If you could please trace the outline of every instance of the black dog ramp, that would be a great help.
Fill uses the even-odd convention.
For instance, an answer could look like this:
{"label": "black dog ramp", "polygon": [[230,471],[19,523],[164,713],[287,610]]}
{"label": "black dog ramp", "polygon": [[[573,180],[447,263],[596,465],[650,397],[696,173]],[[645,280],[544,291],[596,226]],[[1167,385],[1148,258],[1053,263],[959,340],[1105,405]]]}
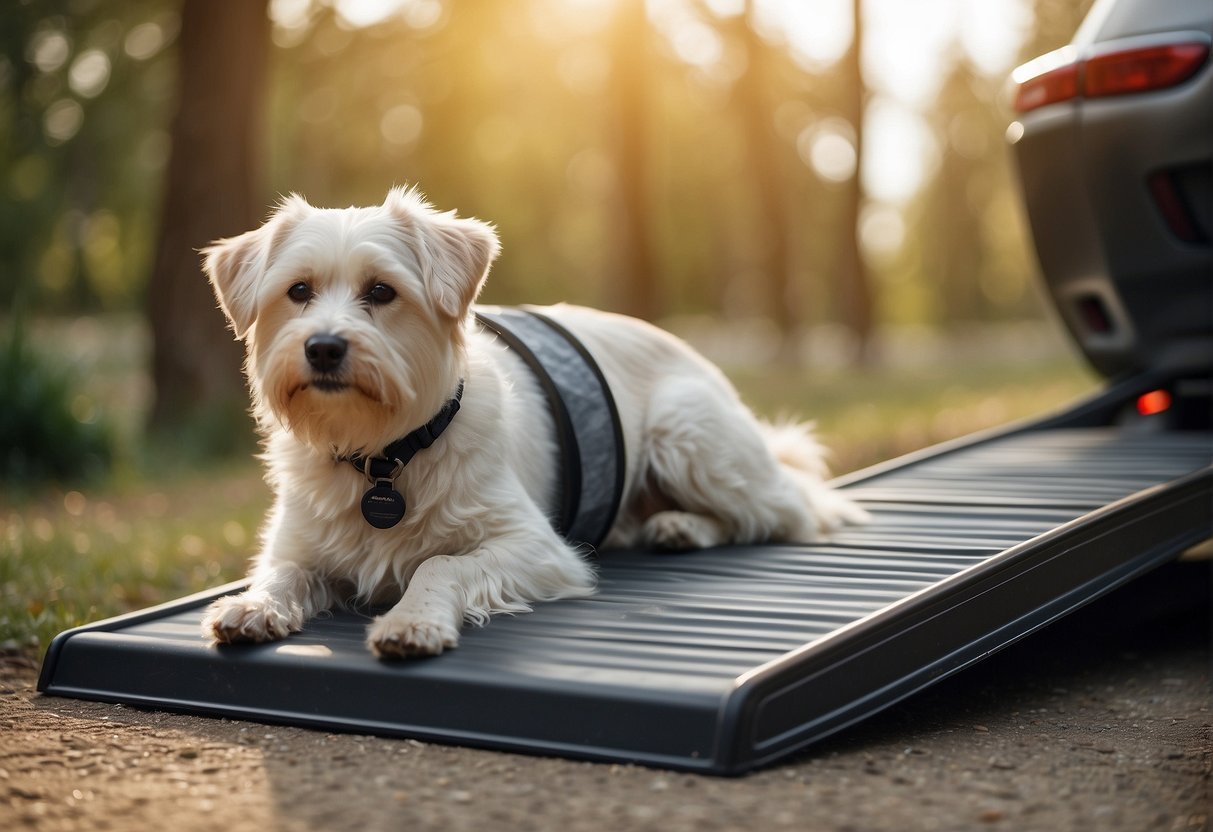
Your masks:
{"label": "black dog ramp", "polygon": [[433,659],[386,663],[375,660],[362,644],[366,618],[344,613],[311,622],[303,632],[276,644],[214,648],[204,644],[198,627],[204,605],[241,584],[63,633],[49,647],[38,689],[51,694],[183,711],[592,759],[628,761],[719,774],[740,773],[787,755],[934,683],[1168,559],[1210,534],[1213,478],[1209,432],[1147,432],[1107,426],[1099,407],[1087,406],[1064,418],[911,456],[848,479],[845,487],[873,513],[872,524],[843,531],[824,544],[733,547],[675,555],[615,551],[602,555],[600,591],[594,598],[540,605],[531,615],[496,618],[487,628],[466,630],[460,648]]}

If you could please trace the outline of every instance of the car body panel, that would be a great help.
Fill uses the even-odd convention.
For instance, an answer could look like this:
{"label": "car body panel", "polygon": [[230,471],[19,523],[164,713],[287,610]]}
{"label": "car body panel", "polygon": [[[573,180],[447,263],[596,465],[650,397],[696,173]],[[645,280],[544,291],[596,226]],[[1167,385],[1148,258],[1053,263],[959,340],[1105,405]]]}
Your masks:
{"label": "car body panel", "polygon": [[[1024,112],[1009,132],[1021,176],[1021,185],[1044,280],[1061,317],[1094,367],[1108,376],[1160,366],[1207,362],[1213,354],[1213,250],[1210,246],[1210,173],[1213,169],[1213,63],[1206,59],[1195,75],[1173,87],[1141,93],[1094,98],[1077,97]],[[1071,43],[1078,60],[1166,44],[1213,42],[1213,3],[1100,0]],[[1151,189],[1165,186],[1193,232],[1182,240]]]}

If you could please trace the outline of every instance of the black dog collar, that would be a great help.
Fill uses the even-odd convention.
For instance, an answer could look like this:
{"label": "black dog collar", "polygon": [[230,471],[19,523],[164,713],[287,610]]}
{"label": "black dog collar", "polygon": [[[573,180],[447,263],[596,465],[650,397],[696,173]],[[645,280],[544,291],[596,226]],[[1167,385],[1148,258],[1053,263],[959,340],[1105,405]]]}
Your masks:
{"label": "black dog collar", "polygon": [[450,424],[458,411],[464,390],[464,380],[460,379],[458,386],[452,398],[447,401],[433,419],[385,448],[382,456],[366,458],[358,454],[343,459],[365,475],[373,486],[362,496],[361,509],[364,517],[370,525],[382,529],[393,527],[403,518],[406,508],[405,498],[394,487],[394,482],[404,468],[418,452],[431,446]]}
{"label": "black dog collar", "polygon": [[[551,318],[534,310],[481,307],[475,313],[479,325],[494,334],[530,368],[547,399],[556,434],[559,495],[550,522],[570,543],[598,547],[606,536],[619,510],[626,472],[624,441],[619,413],[603,373],[585,346],[570,332]],[[461,379],[457,391],[432,421],[385,448],[383,455],[366,459],[357,455],[343,459],[365,474],[372,485],[362,499],[362,512],[368,523],[377,528],[391,528],[405,516],[405,500],[392,484],[411,458],[419,451],[430,446],[450,423],[458,409],[464,385]]]}

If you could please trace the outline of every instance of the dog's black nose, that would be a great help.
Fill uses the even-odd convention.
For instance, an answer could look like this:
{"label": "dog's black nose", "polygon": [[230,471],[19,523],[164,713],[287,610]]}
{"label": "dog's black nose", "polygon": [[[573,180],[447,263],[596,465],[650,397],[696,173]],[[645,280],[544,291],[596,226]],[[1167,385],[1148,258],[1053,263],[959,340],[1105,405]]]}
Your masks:
{"label": "dog's black nose", "polygon": [[326,372],[338,369],[347,351],[347,341],[339,336],[331,334],[319,334],[309,337],[305,343],[305,354],[311,366],[318,371]]}

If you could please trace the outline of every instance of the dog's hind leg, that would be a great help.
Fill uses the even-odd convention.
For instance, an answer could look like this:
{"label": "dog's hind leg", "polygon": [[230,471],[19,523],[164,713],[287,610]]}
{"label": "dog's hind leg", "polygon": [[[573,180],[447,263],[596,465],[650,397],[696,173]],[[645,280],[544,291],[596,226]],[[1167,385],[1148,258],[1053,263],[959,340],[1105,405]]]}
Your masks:
{"label": "dog's hind leg", "polygon": [[677,508],[671,511],[660,511],[645,519],[640,531],[640,542],[666,549],[696,548],[727,543],[749,543],[765,541],[810,541],[818,537],[819,525],[800,475],[777,459],[754,415],[722,384],[705,377],[678,377],[657,385],[649,407],[645,451],[649,477]]}

